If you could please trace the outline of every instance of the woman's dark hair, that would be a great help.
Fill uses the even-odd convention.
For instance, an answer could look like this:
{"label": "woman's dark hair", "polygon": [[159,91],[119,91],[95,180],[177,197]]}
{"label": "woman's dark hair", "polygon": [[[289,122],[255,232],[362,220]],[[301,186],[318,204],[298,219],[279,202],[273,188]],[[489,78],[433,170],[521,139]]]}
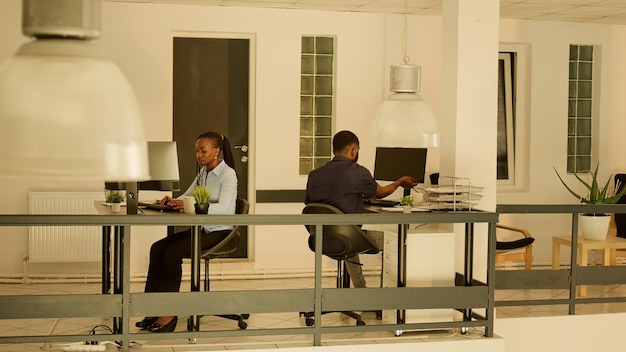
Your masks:
{"label": "woman's dark hair", "polygon": [[235,167],[234,157],[232,151],[228,138],[221,134],[215,132],[209,131],[211,132],[206,132],[198,136],[197,140],[203,139],[207,139],[211,141],[214,148],[219,148],[223,155],[224,160],[228,166],[234,169]]}

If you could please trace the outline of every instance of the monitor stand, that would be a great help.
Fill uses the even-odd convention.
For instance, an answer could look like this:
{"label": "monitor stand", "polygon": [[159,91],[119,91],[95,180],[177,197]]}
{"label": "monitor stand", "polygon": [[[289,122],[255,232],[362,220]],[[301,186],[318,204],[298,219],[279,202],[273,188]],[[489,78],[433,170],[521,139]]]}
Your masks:
{"label": "monitor stand", "polygon": [[126,189],[127,215],[134,215],[138,214],[138,182],[126,182]]}

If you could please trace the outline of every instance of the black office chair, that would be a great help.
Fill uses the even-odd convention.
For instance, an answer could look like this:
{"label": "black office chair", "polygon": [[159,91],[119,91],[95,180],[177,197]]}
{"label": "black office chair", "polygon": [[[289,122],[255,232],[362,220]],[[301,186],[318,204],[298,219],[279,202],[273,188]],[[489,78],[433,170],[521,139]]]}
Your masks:
{"label": "black office chair", "polygon": [[[616,237],[626,238],[626,214],[614,214],[614,218],[616,227]],[[614,176],[615,186],[616,190],[615,193],[618,193],[626,184],[626,174],[619,173]],[[617,202],[616,204],[626,204],[626,196],[622,196]]]}
{"label": "black office chair", "polygon": [[[226,238],[212,247],[201,251],[200,258],[204,263],[204,291],[210,291],[209,264],[209,260],[216,258],[223,257],[234,252],[238,247],[240,239],[240,226],[235,226]],[[227,315],[218,315],[216,316],[238,321],[238,327],[241,329],[247,329],[247,324],[244,320],[249,318],[249,314],[243,314],[239,315],[233,314]],[[249,210],[249,201],[239,198],[236,201],[236,214],[248,214]]]}
{"label": "black office chair", "polygon": [[[323,225],[322,229],[323,233],[323,243],[322,253],[327,256],[337,261],[337,288],[350,288],[350,279],[346,269],[345,263],[346,259],[358,254],[375,254],[379,252],[375,243],[370,240],[362,229],[356,225]],[[320,203],[312,203],[305,206],[303,210],[303,214],[343,214],[343,212],[333,206]],[[305,225],[310,235],[308,241],[309,248],[315,252],[315,235],[316,226],[312,225]],[[360,314],[350,311],[341,311],[341,313],[356,319],[356,325],[365,325]],[[314,325],[313,312],[300,312],[301,316],[305,316],[307,326]],[[330,312],[322,312],[325,314]]]}

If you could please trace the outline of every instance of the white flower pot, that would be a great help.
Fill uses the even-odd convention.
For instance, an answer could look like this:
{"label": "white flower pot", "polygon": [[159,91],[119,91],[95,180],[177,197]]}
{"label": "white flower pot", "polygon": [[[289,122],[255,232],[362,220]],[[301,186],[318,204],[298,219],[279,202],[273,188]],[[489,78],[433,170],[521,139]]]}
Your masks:
{"label": "white flower pot", "polygon": [[609,226],[611,218],[609,214],[597,214],[593,215],[589,214],[580,214],[579,221],[579,226],[582,232],[583,238],[587,240],[605,240],[608,233]]}
{"label": "white flower pot", "polygon": [[111,210],[113,213],[117,213],[121,212],[121,203],[111,203]]}

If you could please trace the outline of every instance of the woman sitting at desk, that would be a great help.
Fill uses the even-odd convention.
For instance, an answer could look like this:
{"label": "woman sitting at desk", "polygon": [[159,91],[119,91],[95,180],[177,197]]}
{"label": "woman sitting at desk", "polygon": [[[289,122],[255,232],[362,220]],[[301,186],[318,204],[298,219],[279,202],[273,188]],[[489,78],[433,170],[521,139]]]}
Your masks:
{"label": "woman sitting at desk", "polygon": [[[203,186],[210,190],[210,199],[209,214],[234,214],[236,209],[237,179],[234,169],[234,159],[228,139],[219,133],[211,132],[205,132],[198,137],[196,143],[196,156],[199,170],[194,181],[186,191],[176,199],[166,196],[159,203],[180,208],[183,207],[182,197],[192,195],[194,189],[198,186]],[[191,255],[191,229],[166,236],[151,246],[148,273],[144,292],[179,292],[182,276],[182,259]],[[200,247],[204,250],[212,247],[224,239],[232,231],[233,226],[211,225],[202,227],[200,238]],[[177,323],[177,316],[162,316],[160,317],[147,317],[136,323],[137,327],[153,332],[173,332]],[[218,159],[219,152],[223,152],[224,160]]]}

